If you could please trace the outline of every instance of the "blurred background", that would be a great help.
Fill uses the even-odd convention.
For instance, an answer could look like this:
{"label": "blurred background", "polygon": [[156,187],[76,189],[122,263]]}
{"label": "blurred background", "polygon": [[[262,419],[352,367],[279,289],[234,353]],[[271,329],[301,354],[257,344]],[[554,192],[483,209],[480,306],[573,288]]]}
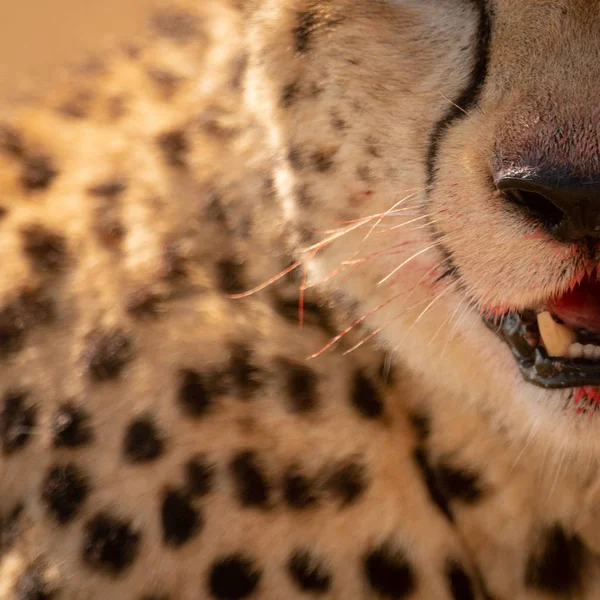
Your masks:
{"label": "blurred background", "polygon": [[52,81],[66,65],[79,63],[86,55],[109,47],[116,42],[136,35],[142,32],[150,8],[155,4],[155,0],[0,0],[0,102]]}

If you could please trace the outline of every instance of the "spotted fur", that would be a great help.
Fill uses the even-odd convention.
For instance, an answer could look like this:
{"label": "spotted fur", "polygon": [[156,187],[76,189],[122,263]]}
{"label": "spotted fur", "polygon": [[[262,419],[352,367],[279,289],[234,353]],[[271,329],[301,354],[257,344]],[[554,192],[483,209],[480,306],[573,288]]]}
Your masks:
{"label": "spotted fur", "polygon": [[[588,0],[527,3],[520,0],[178,0],[154,12],[147,40],[106,57],[102,66],[77,75],[42,101],[17,107],[0,129],[0,235],[4,260],[0,276],[0,598],[24,600],[129,599],[149,600],[330,599],[484,599],[597,598],[600,593],[599,489],[595,468],[597,420],[562,415],[561,393],[537,390],[522,381],[508,352],[469,308],[468,300],[485,307],[522,306],[562,286],[555,276],[566,259],[547,239],[518,237],[526,227],[489,188],[489,166],[502,146],[506,161],[519,152],[549,153],[562,164],[584,156],[593,167],[595,77],[598,16]],[[545,130],[566,122],[579,140],[563,157],[558,146],[522,133],[539,118]]]}

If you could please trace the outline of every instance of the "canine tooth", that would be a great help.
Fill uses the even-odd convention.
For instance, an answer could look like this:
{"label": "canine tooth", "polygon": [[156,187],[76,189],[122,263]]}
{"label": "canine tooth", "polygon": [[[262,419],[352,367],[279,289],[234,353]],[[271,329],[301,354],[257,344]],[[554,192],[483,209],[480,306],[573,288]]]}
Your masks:
{"label": "canine tooth", "polygon": [[568,357],[573,358],[579,358],[583,357],[583,345],[579,343],[574,343],[569,347],[568,352]]}
{"label": "canine tooth", "polygon": [[556,322],[553,318],[550,312],[546,311],[538,314],[537,319],[539,329],[542,340],[549,356],[557,357],[566,355],[571,345],[576,342],[576,336],[574,332],[567,327]]}
{"label": "canine tooth", "polygon": [[586,344],[583,348],[583,357],[589,359],[594,359],[595,357],[595,352],[596,346],[595,346],[591,344]]}

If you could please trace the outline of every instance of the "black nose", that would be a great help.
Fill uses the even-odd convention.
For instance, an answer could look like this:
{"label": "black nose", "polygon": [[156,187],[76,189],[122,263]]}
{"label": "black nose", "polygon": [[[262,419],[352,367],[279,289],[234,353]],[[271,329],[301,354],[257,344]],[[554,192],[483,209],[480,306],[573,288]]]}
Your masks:
{"label": "black nose", "polygon": [[587,179],[555,178],[545,181],[543,177],[533,177],[529,174],[519,175],[512,174],[499,177],[495,182],[497,187],[509,201],[520,206],[545,227],[553,237],[562,242],[576,242],[588,238],[600,239],[600,177]]}

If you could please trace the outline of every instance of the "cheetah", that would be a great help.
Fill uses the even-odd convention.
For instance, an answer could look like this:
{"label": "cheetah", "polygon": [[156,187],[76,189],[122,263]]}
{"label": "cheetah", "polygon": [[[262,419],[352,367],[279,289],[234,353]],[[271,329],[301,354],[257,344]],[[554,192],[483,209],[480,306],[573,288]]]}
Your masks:
{"label": "cheetah", "polygon": [[598,475],[600,376],[596,361],[599,212],[595,207],[600,162],[597,96],[600,6],[596,0],[175,0],[160,4],[149,19],[149,34],[74,72],[53,90],[3,113],[0,130],[0,598],[8,600],[210,600],[523,599],[600,597],[600,482]]}

